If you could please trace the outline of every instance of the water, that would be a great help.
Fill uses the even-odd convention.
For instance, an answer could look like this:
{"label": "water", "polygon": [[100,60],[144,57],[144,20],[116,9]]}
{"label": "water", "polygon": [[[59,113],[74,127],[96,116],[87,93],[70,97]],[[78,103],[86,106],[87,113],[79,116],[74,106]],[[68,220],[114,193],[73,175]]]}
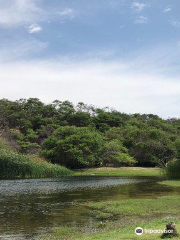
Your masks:
{"label": "water", "polygon": [[121,199],[145,197],[151,197],[180,192],[178,188],[171,188],[157,184],[155,180],[141,179],[135,178],[133,179],[113,177],[71,177],[60,179],[41,179],[19,180],[0,180],[0,239],[6,240],[13,239],[35,239],[38,235],[49,231],[53,227],[68,226],[88,228],[90,232],[93,228],[97,220],[93,218],[90,213],[90,209],[86,207],[84,203],[92,201],[120,200]]}

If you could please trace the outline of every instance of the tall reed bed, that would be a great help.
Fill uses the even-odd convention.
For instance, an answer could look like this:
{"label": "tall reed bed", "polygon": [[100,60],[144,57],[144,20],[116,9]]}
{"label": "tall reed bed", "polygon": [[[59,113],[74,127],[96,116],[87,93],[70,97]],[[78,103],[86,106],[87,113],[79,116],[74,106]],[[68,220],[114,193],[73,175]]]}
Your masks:
{"label": "tall reed bed", "polygon": [[166,170],[166,174],[169,179],[180,179],[180,160],[178,159],[179,160],[174,160],[169,163],[168,164]]}
{"label": "tall reed bed", "polygon": [[2,179],[11,178],[35,178],[56,177],[54,178],[71,175],[71,171],[64,167],[46,162],[47,161],[42,161],[33,159],[31,156],[26,156],[22,154],[2,149],[1,151],[0,149],[0,178]]}
{"label": "tall reed bed", "polygon": [[53,177],[57,178],[58,177],[67,176],[72,174],[72,172],[66,168],[55,164],[52,164],[29,155],[25,155],[15,152],[4,140],[0,138],[0,177],[1,179],[14,178],[38,178]]}

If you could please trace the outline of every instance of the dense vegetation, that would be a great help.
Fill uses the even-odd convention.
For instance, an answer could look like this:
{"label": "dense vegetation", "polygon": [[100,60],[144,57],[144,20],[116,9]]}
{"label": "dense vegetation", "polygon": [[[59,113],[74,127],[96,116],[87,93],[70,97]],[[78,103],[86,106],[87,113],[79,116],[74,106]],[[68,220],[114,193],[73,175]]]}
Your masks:
{"label": "dense vegetation", "polygon": [[13,149],[9,147],[7,143],[2,139],[0,139],[0,178],[31,178],[56,177],[60,177],[64,176],[71,175],[71,171],[64,167],[57,165],[49,163],[41,159],[36,156],[30,155],[25,155],[17,152]]}
{"label": "dense vegetation", "polygon": [[174,159],[174,160],[169,162],[166,169],[166,174],[168,178],[173,179],[180,179],[180,160],[178,159]]}
{"label": "dense vegetation", "polygon": [[0,100],[0,130],[2,136],[8,138],[12,145],[21,153],[38,154],[44,157],[47,161],[65,166],[73,169],[78,168],[102,166],[127,166],[131,165],[142,166],[157,166],[161,165],[166,166],[173,160],[179,158],[180,154],[180,119],[169,119],[165,120],[155,115],[149,114],[134,114],[130,115],[106,108],[102,109],[82,103],[78,103],[75,107],[71,102],[67,101],[61,102],[57,100],[50,104],[44,104],[39,99],[33,98],[29,99],[21,99],[17,101],[11,101],[4,99]]}

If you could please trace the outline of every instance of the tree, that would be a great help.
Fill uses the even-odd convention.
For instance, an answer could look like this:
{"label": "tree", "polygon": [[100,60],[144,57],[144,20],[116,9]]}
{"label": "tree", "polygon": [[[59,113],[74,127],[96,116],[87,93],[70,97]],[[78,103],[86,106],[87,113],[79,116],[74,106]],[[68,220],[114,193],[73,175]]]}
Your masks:
{"label": "tree", "polygon": [[118,140],[113,140],[105,143],[102,153],[102,158],[105,165],[115,165],[113,166],[131,165],[136,163],[135,159],[128,154],[128,149],[123,146],[122,145]]}
{"label": "tree", "polygon": [[95,131],[91,131],[90,129],[82,127],[76,128],[78,127],[71,127],[60,127],[54,132],[53,136],[49,137],[44,143],[42,147],[42,154],[50,161],[54,163],[58,163],[65,166],[72,168],[79,168],[84,167],[97,166],[101,164],[100,154],[102,150],[104,142],[102,137],[99,133]]}
{"label": "tree", "polygon": [[[137,161],[136,165],[145,166],[167,165],[171,160],[180,156],[180,119],[169,119],[165,120],[153,114],[138,114],[129,115],[107,108],[102,109],[79,102],[76,106],[68,101],[62,101],[56,100],[50,104],[45,104],[35,97],[28,99],[21,99],[16,101],[12,101],[5,99],[0,99],[0,134],[17,145],[21,152],[32,152],[39,153],[39,148],[46,152],[47,158],[55,162],[61,162],[70,166],[76,167],[91,166],[116,163],[128,162],[132,158]],[[58,157],[58,150],[62,155],[60,161]],[[47,146],[44,150],[45,144]],[[104,154],[102,153],[103,148]]]}
{"label": "tree", "polygon": [[69,125],[73,125],[79,127],[87,127],[91,122],[91,118],[89,113],[83,112],[76,112],[75,114],[71,115],[68,121],[69,123]]}

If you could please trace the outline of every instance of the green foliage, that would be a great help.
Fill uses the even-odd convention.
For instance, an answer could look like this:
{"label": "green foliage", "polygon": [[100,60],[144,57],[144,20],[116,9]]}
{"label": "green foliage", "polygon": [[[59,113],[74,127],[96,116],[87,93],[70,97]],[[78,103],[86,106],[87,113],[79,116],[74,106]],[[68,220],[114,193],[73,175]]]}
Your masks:
{"label": "green foliage", "polygon": [[0,152],[0,178],[25,178],[56,177],[66,176],[71,174],[70,170],[60,166],[51,164],[41,160],[32,157],[17,153],[16,152],[3,149],[1,149]]}
{"label": "green foliage", "polygon": [[11,101],[4,99],[0,99],[0,129],[11,134],[11,138],[18,143],[22,153],[37,153],[42,152],[50,162],[60,163],[66,166],[70,166],[74,168],[83,167],[101,166],[109,164],[114,166],[135,164],[138,166],[165,166],[175,158],[179,158],[180,154],[180,119],[171,119],[165,120],[153,114],[136,114],[130,115],[106,108],[102,109],[79,102],[76,107],[69,101],[63,102],[56,100],[50,104],[45,104],[35,97],[28,99],[21,99],[17,101]]}
{"label": "green foliage", "polygon": [[180,160],[178,159],[174,159],[174,160],[170,162],[167,164],[167,168],[165,169],[166,171],[166,175],[167,173],[168,178],[173,179],[180,179]]}
{"label": "green foliage", "polygon": [[34,149],[32,150],[37,149],[40,147],[36,142],[38,138],[38,135],[33,129],[29,128],[31,129],[27,129],[26,134],[22,134],[18,129],[10,129],[10,132],[12,135],[16,140],[19,145],[20,145],[22,152],[27,152],[27,150]]}
{"label": "green foliage", "polygon": [[76,128],[78,127],[60,127],[55,131],[53,136],[49,137],[44,143],[42,147],[42,153],[46,158],[52,162],[67,166],[67,167],[76,168],[99,165],[101,164],[101,160],[99,156],[101,151],[103,147],[104,142],[102,136],[98,133],[94,131],[90,131],[90,129],[82,127]]}
{"label": "green foliage", "polygon": [[13,150],[13,148],[9,146],[9,144],[2,138],[0,138],[0,150],[4,150],[11,151]]}
{"label": "green foliage", "polygon": [[29,150],[32,149],[34,150],[39,148],[39,145],[37,143],[33,143],[26,141],[22,141],[18,140],[17,143],[21,146],[22,152],[26,152],[27,150],[31,151]]}
{"label": "green foliage", "polygon": [[152,128],[149,124],[145,124],[140,122],[136,123],[134,121],[133,125],[128,125],[122,128],[112,128],[106,132],[106,136],[109,141],[112,140],[117,139],[122,142],[123,145],[129,150],[129,154],[135,158],[140,166],[147,166],[166,165],[168,161],[172,160],[178,153],[177,151],[179,147],[178,142],[179,136],[168,132],[164,132],[162,129],[157,129],[153,126]]}
{"label": "green foliage", "polygon": [[26,133],[26,139],[27,139],[31,142],[36,142],[37,138],[38,140],[38,136],[37,132],[36,132],[32,129],[28,129]]}
{"label": "green foliage", "polygon": [[128,149],[123,146],[122,145],[118,140],[111,140],[113,141],[108,141],[104,146],[102,153],[102,157],[103,161],[106,165],[111,164],[115,166],[130,165],[136,163],[135,159],[128,154]]}

